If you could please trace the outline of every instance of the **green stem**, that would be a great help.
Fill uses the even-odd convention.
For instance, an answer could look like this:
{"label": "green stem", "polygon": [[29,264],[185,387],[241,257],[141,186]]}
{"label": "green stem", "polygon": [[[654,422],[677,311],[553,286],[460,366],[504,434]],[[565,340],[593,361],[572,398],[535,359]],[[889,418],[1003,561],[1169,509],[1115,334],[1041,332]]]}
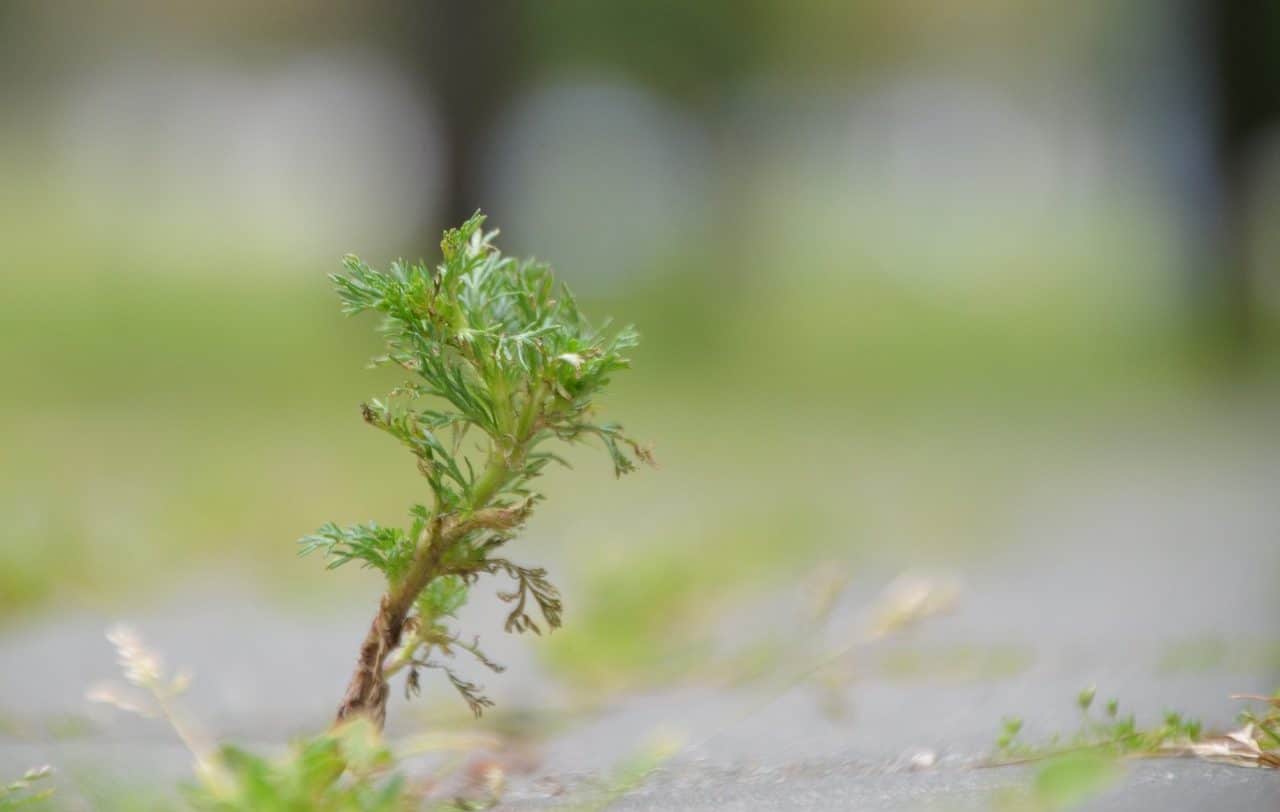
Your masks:
{"label": "green stem", "polygon": [[399,646],[405,620],[414,600],[421,591],[440,571],[442,557],[453,539],[441,516],[436,516],[422,532],[412,561],[404,578],[384,595],[379,608],[361,646],[356,666],[337,714],[338,723],[355,714],[367,714],[380,730],[385,720],[387,684],[383,668],[385,658]]}
{"label": "green stem", "polygon": [[471,507],[473,511],[483,508],[505,483],[509,475],[509,468],[507,459],[500,445],[495,440],[491,450],[488,464],[472,491]]}
{"label": "green stem", "polygon": [[489,372],[487,376],[495,410],[495,416],[498,423],[497,427],[500,433],[508,433],[511,429],[511,396],[505,376],[502,370],[495,365],[494,369]]}
{"label": "green stem", "polygon": [[506,482],[512,468],[516,466],[526,451],[539,415],[541,403],[547,391],[547,385],[543,380],[533,387],[517,421],[514,437],[514,444],[508,453],[499,438],[493,438],[488,465],[472,490],[471,510],[482,509]]}
{"label": "green stem", "polygon": [[412,660],[418,647],[416,641],[405,645],[388,661],[383,660],[400,646],[404,622],[420,592],[442,572],[442,561],[451,546],[470,532],[496,518],[479,514],[497,511],[488,504],[499,493],[523,458],[537,422],[546,388],[545,382],[540,382],[530,390],[528,399],[518,415],[513,415],[505,380],[499,375],[494,378],[493,389],[503,424],[499,430],[515,429],[508,437],[492,437],[487,466],[472,488],[468,508],[460,514],[437,515],[416,541],[415,553],[406,573],[387,593],[362,646],[362,653],[338,716],[339,720],[355,712],[369,712],[379,726],[385,717],[386,679],[406,667]]}
{"label": "green stem", "polygon": [[547,392],[548,388],[546,381],[541,379],[531,390],[519,420],[517,428],[517,441],[523,444],[528,441],[541,410],[541,403]]}

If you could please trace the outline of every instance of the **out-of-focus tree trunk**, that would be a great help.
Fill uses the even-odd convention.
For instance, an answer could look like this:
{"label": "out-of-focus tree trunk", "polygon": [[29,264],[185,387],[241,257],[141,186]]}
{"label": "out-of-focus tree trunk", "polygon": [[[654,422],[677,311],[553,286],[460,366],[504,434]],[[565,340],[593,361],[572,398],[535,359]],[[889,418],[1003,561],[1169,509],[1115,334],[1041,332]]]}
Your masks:
{"label": "out-of-focus tree trunk", "polygon": [[428,234],[438,237],[439,227],[459,224],[482,206],[481,171],[482,151],[494,119],[511,98],[522,79],[521,66],[525,64],[526,43],[521,39],[521,6],[516,0],[486,0],[477,3],[464,0],[435,0],[431,2],[405,2],[396,18],[400,55],[435,108],[444,138],[443,184],[441,205],[437,212],[443,223],[424,223]]}
{"label": "out-of-focus tree trunk", "polygon": [[1280,105],[1280,4],[1266,0],[1200,0],[1197,21],[1204,26],[1212,70],[1215,160],[1222,194],[1217,253],[1220,263],[1210,297],[1212,322],[1234,359],[1248,359],[1257,333],[1252,273],[1248,253],[1248,184],[1262,131],[1276,123]]}

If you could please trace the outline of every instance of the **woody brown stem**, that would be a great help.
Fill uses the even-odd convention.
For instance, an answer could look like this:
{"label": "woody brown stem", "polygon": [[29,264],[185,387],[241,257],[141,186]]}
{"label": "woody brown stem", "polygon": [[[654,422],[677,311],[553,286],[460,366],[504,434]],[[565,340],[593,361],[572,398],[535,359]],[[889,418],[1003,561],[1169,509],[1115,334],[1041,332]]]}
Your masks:
{"label": "woody brown stem", "polygon": [[397,645],[403,624],[403,617],[397,630],[395,619],[389,611],[388,597],[384,595],[379,609],[361,646],[355,670],[348,684],[345,695],[336,715],[336,723],[355,716],[366,715],[380,730],[385,724],[388,687],[382,671],[382,663],[387,653]]}
{"label": "woody brown stem", "polygon": [[359,714],[368,716],[380,730],[385,723],[388,688],[383,669],[385,658],[399,646],[406,618],[415,598],[439,571],[441,558],[448,541],[448,534],[442,531],[442,523],[438,517],[424,530],[408,573],[405,578],[384,596],[362,644],[355,668],[336,716],[337,723]]}
{"label": "woody brown stem", "polygon": [[336,716],[337,723],[357,715],[368,716],[380,730],[385,723],[388,688],[384,665],[387,656],[399,647],[406,619],[418,595],[437,576],[443,574],[443,555],[451,545],[477,530],[508,530],[522,523],[528,514],[530,505],[526,502],[512,507],[493,507],[475,511],[463,519],[437,517],[424,529],[406,576],[385,594],[361,646],[355,668]]}

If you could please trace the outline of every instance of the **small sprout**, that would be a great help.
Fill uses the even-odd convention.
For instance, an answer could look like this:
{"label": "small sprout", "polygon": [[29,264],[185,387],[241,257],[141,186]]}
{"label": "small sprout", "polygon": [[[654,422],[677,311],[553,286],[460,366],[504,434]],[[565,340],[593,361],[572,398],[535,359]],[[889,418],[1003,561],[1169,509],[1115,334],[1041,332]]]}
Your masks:
{"label": "small sprout", "polygon": [[[1016,718],[1006,719],[996,742],[996,763],[1007,763],[1012,757],[1018,760],[1041,759],[1086,749],[1108,756],[1140,755],[1151,756],[1196,755],[1207,758],[1217,754],[1234,763],[1243,760],[1259,766],[1280,766],[1280,738],[1266,732],[1269,725],[1280,726],[1280,709],[1273,709],[1267,721],[1256,721],[1251,714],[1243,715],[1244,727],[1234,735],[1238,741],[1225,743],[1221,737],[1203,740],[1201,723],[1173,711],[1165,712],[1161,726],[1140,730],[1133,715],[1120,717],[1118,699],[1109,699],[1105,706],[1107,721],[1097,722],[1086,719],[1079,733],[1065,742],[1057,733],[1044,744],[1034,747],[1014,746],[1014,740],[1022,725]],[[1086,715],[1097,694],[1092,687],[1077,695],[1076,704]],[[1256,746],[1256,752],[1242,755],[1241,749]],[[1239,738],[1246,733],[1253,737],[1248,743]]]}
{"label": "small sprout", "polygon": [[1006,717],[1002,723],[1001,732],[997,739],[997,749],[1001,751],[1006,751],[1011,750],[1018,735],[1022,729],[1023,723],[1021,719],[1016,717]]}
{"label": "small sprout", "polygon": [[1096,686],[1092,686],[1083,690],[1078,694],[1077,701],[1077,705],[1082,711],[1087,713],[1091,706],[1096,696]]}

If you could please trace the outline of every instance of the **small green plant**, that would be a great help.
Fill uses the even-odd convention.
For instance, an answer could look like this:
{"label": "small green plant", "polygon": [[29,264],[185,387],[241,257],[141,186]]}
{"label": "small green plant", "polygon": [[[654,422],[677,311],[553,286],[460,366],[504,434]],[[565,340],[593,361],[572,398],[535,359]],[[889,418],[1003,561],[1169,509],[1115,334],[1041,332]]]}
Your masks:
{"label": "small green plant", "polygon": [[1246,710],[1240,714],[1241,729],[1215,735],[1203,735],[1201,724],[1175,712],[1166,712],[1162,724],[1145,730],[1138,727],[1132,715],[1120,717],[1118,700],[1110,699],[1104,705],[1104,719],[1091,715],[1097,692],[1092,686],[1080,692],[1075,700],[1083,718],[1078,733],[1066,739],[1056,734],[1042,745],[1030,745],[1021,741],[1022,721],[1014,716],[1003,720],[993,756],[982,766],[992,767],[1041,762],[1029,785],[998,791],[992,799],[994,809],[1032,812],[1072,808],[1106,790],[1121,777],[1120,765],[1123,758],[1191,757],[1243,767],[1280,769],[1280,692],[1272,696],[1236,695],[1232,698],[1265,703],[1268,709],[1261,713]]}
{"label": "small green plant", "polygon": [[1174,712],[1165,713],[1162,725],[1145,729],[1139,728],[1133,715],[1121,716],[1118,699],[1109,699],[1104,706],[1104,713],[1100,718],[1092,711],[1096,696],[1096,688],[1090,687],[1080,691],[1075,700],[1081,715],[1080,727],[1074,735],[1066,737],[1056,734],[1040,746],[1023,743],[1020,737],[1023,725],[1021,718],[1013,717],[1004,718],[997,739],[992,765],[1008,764],[1045,759],[1080,750],[1092,750],[1116,756],[1162,753],[1176,747],[1183,747],[1199,740],[1202,732],[1201,724]]}
{"label": "small green plant", "polygon": [[507,632],[541,632],[536,613],[550,630],[561,625],[561,597],[542,568],[522,566],[498,554],[526,521],[540,496],[531,485],[549,463],[565,461],[546,447],[553,441],[599,440],[609,454],[616,476],[634,470],[636,461],[652,463],[650,451],[625,435],[619,425],[594,420],[592,401],[629,362],[624,354],[638,343],[634,330],[592,326],[567,288],[556,284],[549,266],[502,256],[478,213],[460,227],[446,232],[441,244],[443,259],[436,267],[395,261],[387,271],[374,270],[354,257],[345,258],[345,272],[331,276],[347,315],[371,311],[382,315],[387,352],[374,363],[397,366],[412,377],[387,396],[361,405],[363,420],[407,446],[426,482],[431,501],[411,507],[408,528],[360,524],[345,528],[329,523],[301,541],[301,553],[322,552],[334,568],[355,560],[384,574],[388,585],[366,637],[336,718],[367,714],[379,728],[385,721],[389,677],[406,670],[406,695],[418,691],[421,669],[441,669],[477,716],[491,703],[479,686],[457,675],[445,660],[462,650],[495,672],[502,669],[448,625],[480,575],[506,575],[515,586],[498,597],[512,605],[505,626]]}

